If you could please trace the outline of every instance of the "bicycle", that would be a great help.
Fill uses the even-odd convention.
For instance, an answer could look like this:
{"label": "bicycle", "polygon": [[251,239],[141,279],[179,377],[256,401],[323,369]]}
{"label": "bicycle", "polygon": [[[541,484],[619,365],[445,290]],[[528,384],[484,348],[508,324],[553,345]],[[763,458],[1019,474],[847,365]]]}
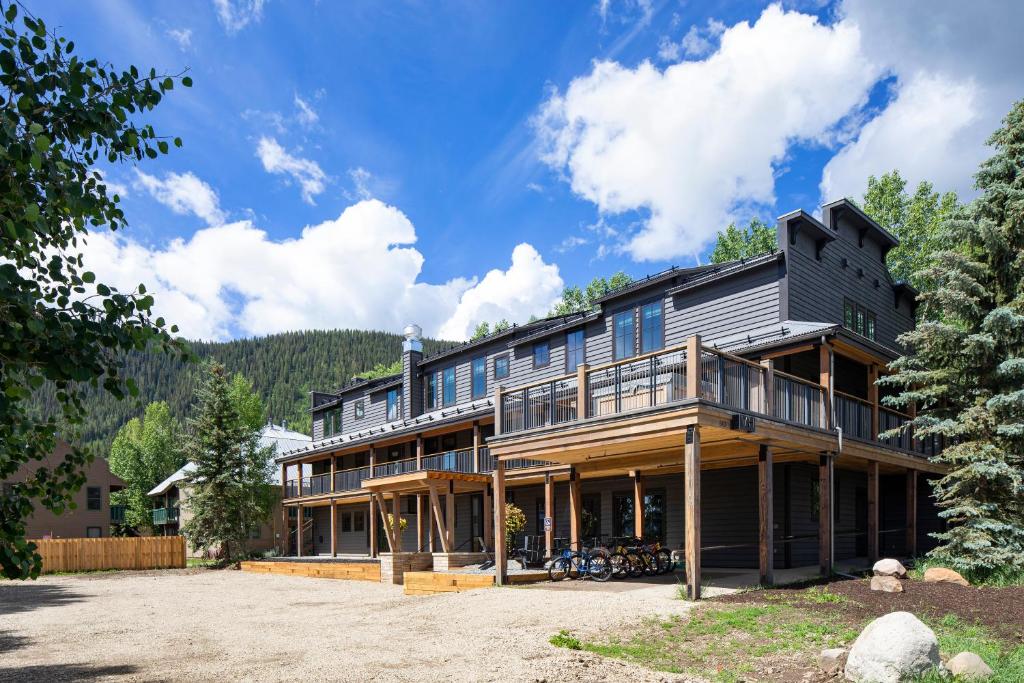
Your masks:
{"label": "bicycle", "polygon": [[567,578],[590,578],[599,582],[607,581],[612,575],[612,568],[607,556],[602,553],[589,551],[582,547],[578,552],[570,549],[563,550],[561,556],[552,561],[548,569],[549,577],[552,581],[561,581]]}

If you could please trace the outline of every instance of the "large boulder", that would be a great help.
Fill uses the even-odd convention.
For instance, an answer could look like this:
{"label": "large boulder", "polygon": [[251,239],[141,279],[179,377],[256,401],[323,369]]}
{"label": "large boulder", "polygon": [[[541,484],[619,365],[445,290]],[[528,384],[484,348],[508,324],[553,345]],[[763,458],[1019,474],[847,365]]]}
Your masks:
{"label": "large boulder", "polygon": [[829,648],[821,651],[818,658],[818,663],[823,672],[830,675],[837,673],[842,670],[846,662],[848,653],[846,649],[842,648]]}
{"label": "large boulder", "polygon": [[963,680],[985,680],[991,677],[994,673],[992,669],[988,666],[980,656],[974,653],[965,651],[954,656],[945,663],[947,670],[953,675]]}
{"label": "large boulder", "polygon": [[858,637],[850,650],[844,672],[847,680],[857,683],[895,683],[918,676],[940,665],[938,640],[934,632],[912,614],[907,612],[893,612],[871,622]]}
{"label": "large boulder", "polygon": [[870,581],[870,589],[873,591],[879,591],[893,593],[903,592],[904,588],[899,579],[893,576],[873,576]]}
{"label": "large boulder", "polygon": [[907,571],[903,565],[898,561],[887,557],[876,562],[873,567],[873,576],[879,576],[894,577],[902,579],[907,577]]}
{"label": "large boulder", "polygon": [[968,581],[956,571],[947,568],[939,567],[933,567],[926,570],[923,577],[925,582],[946,583],[951,583],[966,586],[970,585]]}

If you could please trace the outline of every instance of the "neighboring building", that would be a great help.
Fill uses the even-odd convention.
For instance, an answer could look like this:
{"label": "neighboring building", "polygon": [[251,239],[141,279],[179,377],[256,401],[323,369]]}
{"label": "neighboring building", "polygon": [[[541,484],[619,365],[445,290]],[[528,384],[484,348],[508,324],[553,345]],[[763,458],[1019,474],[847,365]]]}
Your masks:
{"label": "neighboring building", "polygon": [[[188,504],[190,489],[185,480],[195,469],[194,463],[189,462],[147,493],[153,500],[152,522],[156,535],[177,535],[191,516]],[[285,427],[268,423],[261,433],[260,448],[270,446],[274,448],[272,457],[289,450],[306,446],[311,442],[308,435],[289,430]],[[251,532],[249,548],[253,551],[265,551],[283,546],[281,531],[281,503],[276,498],[270,520]],[[271,477],[275,493],[280,491],[281,483],[279,470],[275,468]],[[198,557],[211,554],[209,549],[197,551],[188,546],[189,556]]]}
{"label": "neighboring building", "polygon": [[[106,458],[97,457],[85,467],[85,482],[72,498],[76,507],[58,515],[44,508],[38,500],[32,502],[36,511],[27,519],[26,539],[105,537],[110,536],[114,525],[122,523],[124,519],[123,506],[110,506],[110,494],[124,487],[125,482],[110,472]],[[16,483],[23,481],[41,467],[52,469],[62,462],[71,449],[65,441],[58,441],[57,447],[45,460],[26,463],[11,477],[3,482],[3,493],[7,494]]]}
{"label": "neighboring building", "polygon": [[882,405],[874,380],[899,355],[897,337],[914,326],[915,290],[890,276],[884,256],[898,241],[846,199],[824,206],[821,220],[799,210],[779,218],[776,252],[730,263],[667,270],[607,294],[595,311],[540,320],[424,357],[415,325],[407,329],[401,374],[312,394],[313,442],[279,457],[284,482],[284,505],[295,513],[289,527],[289,554],[377,555],[391,535],[380,507],[399,508],[409,527],[392,543],[401,550],[434,551],[435,568],[448,554],[484,545],[502,548],[491,518],[511,499],[527,514],[529,534],[543,536],[547,548],[592,537],[643,535],[686,552],[690,577],[699,577],[699,567],[751,567],[769,581],[775,568],[817,565],[829,570],[834,560],[923,552],[939,524],[925,479],[942,471],[925,457],[940,444],[879,435],[909,418]]}

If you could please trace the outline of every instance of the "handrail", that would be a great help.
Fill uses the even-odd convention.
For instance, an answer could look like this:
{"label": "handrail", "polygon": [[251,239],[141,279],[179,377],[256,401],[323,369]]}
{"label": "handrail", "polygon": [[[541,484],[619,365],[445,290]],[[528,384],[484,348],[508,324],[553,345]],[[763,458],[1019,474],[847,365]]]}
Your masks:
{"label": "handrail", "polygon": [[687,350],[687,344],[664,348],[642,354],[629,357],[594,366],[587,366],[587,371],[592,372],[602,370],[619,365],[645,360],[655,356]]}
{"label": "handrail", "polygon": [[574,372],[536,381],[529,384],[519,385],[509,388],[502,385],[502,393],[505,394],[513,393],[549,384],[553,382],[565,381],[577,378],[577,373]]}
{"label": "handrail", "polygon": [[[874,404],[869,401],[838,390],[833,390],[835,395],[861,404],[872,408]],[[883,408],[879,405],[880,409]]]}
{"label": "handrail", "polygon": [[702,351],[708,352],[739,363],[747,365],[755,369],[764,370],[764,366],[757,362],[749,360],[722,350],[710,346],[702,345]]}
{"label": "handrail", "polygon": [[879,406],[879,410],[886,412],[890,414],[898,416],[907,420],[914,419],[910,414],[890,408],[880,403]]}
{"label": "handrail", "polygon": [[775,377],[779,377],[796,382],[824,391],[827,390],[825,386],[803,378],[782,371],[774,370],[773,373]]}

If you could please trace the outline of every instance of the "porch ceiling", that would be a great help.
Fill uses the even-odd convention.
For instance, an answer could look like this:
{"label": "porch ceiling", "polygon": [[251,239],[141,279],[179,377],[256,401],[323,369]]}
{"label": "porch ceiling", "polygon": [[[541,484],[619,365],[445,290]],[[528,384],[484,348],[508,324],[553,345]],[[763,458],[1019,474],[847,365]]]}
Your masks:
{"label": "porch ceiling", "polygon": [[430,470],[420,470],[412,472],[389,476],[364,479],[362,483],[363,488],[373,493],[428,493],[432,485],[444,484],[446,488],[453,487],[455,493],[471,492],[483,490],[491,480],[491,476],[484,474],[440,471]]}

